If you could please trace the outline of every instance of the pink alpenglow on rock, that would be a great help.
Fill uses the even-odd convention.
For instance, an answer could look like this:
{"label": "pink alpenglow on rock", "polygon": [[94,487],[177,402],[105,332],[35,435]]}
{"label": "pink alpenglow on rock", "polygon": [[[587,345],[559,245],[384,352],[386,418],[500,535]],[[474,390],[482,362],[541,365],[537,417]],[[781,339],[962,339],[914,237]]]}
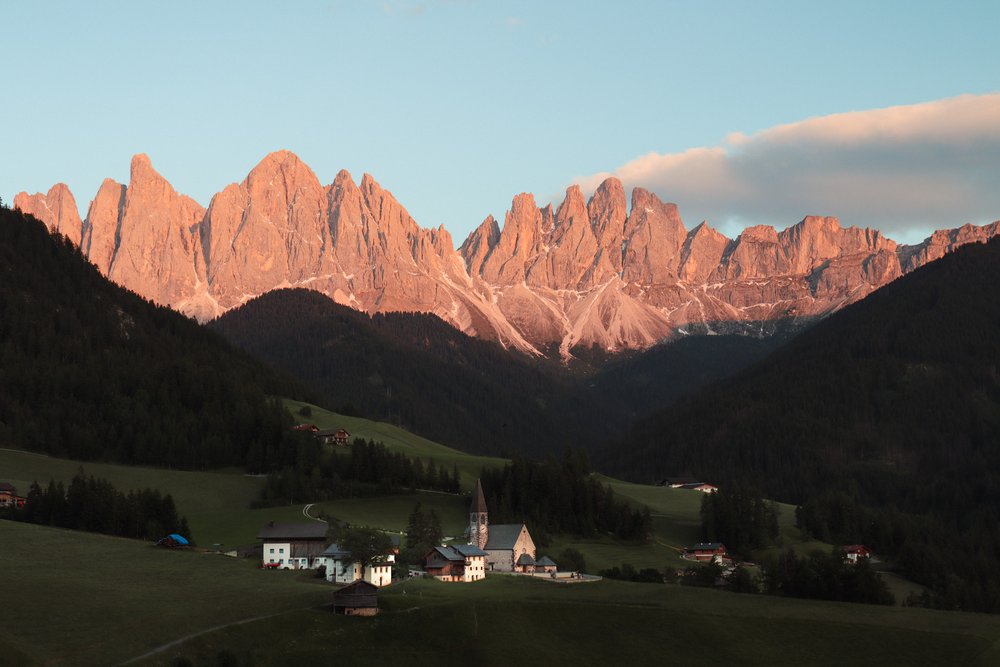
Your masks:
{"label": "pink alpenglow on rock", "polygon": [[538,207],[531,193],[515,195],[502,227],[489,215],[457,249],[445,228],[425,229],[368,173],[357,183],[343,170],[326,186],[290,151],[277,151],[260,160],[241,183],[229,185],[213,197],[207,209],[174,190],[143,154],[133,157],[128,186],[105,179],[81,222],[72,193],[57,183],[47,194],[18,194],[13,204],[71,240],[106,276],[142,295],[204,321],[275,288],[302,287],[320,291],[339,303],[367,312],[412,311],[433,313],[465,332],[531,353],[557,349],[567,359],[578,346],[615,350],[642,348],[677,335],[726,332],[766,334],[778,325],[824,316],[965,243],[987,240],[1000,232],[1000,223],[938,231],[920,245],[900,246],[873,230],[842,227],[835,217],[810,216],[780,232],[769,226],[749,227],[731,241],[704,222],[687,231],[676,206],[641,188],[632,190],[630,203],[619,179],[607,178],[587,200],[578,186],[570,186],[558,207]]}

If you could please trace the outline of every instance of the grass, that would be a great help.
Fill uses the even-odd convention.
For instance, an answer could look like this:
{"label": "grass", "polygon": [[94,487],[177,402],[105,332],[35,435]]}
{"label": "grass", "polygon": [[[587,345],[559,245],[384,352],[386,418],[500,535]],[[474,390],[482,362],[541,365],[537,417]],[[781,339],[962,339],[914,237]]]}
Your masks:
{"label": "grass", "polygon": [[168,665],[181,656],[205,664],[224,650],[252,664],[286,665],[317,664],[329,660],[334,646],[337,660],[353,665],[436,665],[456,658],[479,665],[649,664],[654,656],[669,655],[672,662],[754,665],[836,665],[846,661],[860,665],[905,664],[909,665],[988,664],[1000,623],[993,617],[744,596],[672,586],[604,582],[566,586],[511,577],[495,576],[476,584],[463,586],[416,579],[380,592],[382,615],[375,619],[337,617],[325,611],[309,610],[205,635],[155,657],[148,664]]}
{"label": "grass", "polygon": [[599,664],[612,660],[648,664],[654,655],[669,655],[671,660],[750,665],[832,665],[845,661],[861,665],[996,664],[1000,619],[995,616],[751,596],[675,586],[608,581],[569,585],[498,575],[468,586],[415,579],[379,591],[383,614],[375,619],[338,617],[319,607],[330,600],[332,587],[304,574],[258,570],[249,562],[208,554],[157,549],[136,541],[0,521],[0,588],[8,615],[0,630],[0,652],[8,665],[115,665],[169,643],[195,635],[137,664],[170,665],[180,656],[201,664],[214,664],[221,650],[258,665],[324,664],[332,659],[348,665],[434,665],[459,657],[483,666],[509,664]]}
{"label": "grass", "polygon": [[179,637],[228,622],[319,604],[329,600],[330,589],[301,581],[294,573],[257,570],[250,562],[209,554],[159,549],[137,541],[0,520],[0,588],[8,619],[0,626],[0,655],[26,656],[31,660],[15,659],[12,664],[112,665]]}

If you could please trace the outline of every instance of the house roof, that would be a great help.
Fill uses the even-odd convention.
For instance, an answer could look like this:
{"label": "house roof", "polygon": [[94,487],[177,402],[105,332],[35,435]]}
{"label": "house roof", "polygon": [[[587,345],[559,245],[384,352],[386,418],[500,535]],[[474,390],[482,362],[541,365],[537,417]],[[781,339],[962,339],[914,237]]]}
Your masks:
{"label": "house roof", "polygon": [[668,477],[659,482],[664,485],[678,485],[695,484],[702,483],[697,478],[689,477]]}
{"label": "house roof", "polygon": [[865,551],[871,551],[864,545],[857,544],[855,545],[845,545],[842,550],[846,553],[859,553]]}
{"label": "house roof", "polygon": [[314,435],[319,437],[330,436],[334,436],[338,433],[339,429],[320,429],[314,431]]}
{"label": "house roof", "polygon": [[679,486],[678,488],[685,490],[696,490],[704,488],[718,488],[714,486],[714,485],[702,482],[695,482],[691,483],[686,483]]}
{"label": "house roof", "polygon": [[517,560],[516,564],[520,566],[524,566],[535,565],[536,563],[533,557],[529,553],[524,553],[519,556]]}
{"label": "house roof", "polygon": [[487,555],[485,551],[474,545],[452,545],[452,548],[461,555],[466,557],[477,556],[481,556],[485,557]]}
{"label": "house roof", "polygon": [[344,549],[337,543],[332,543],[319,555],[338,559],[345,558],[350,556],[350,553]]}
{"label": "house roof", "polygon": [[543,556],[537,560],[535,564],[542,566],[557,566],[557,564],[547,556]]}
{"label": "house roof", "polygon": [[256,538],[263,540],[277,541],[282,540],[325,540],[328,524],[325,522],[314,521],[306,523],[276,523],[272,522],[261,527]]}
{"label": "house roof", "polygon": [[448,546],[438,546],[433,549],[431,553],[435,552],[447,560],[452,561],[464,561],[464,557],[460,554],[453,550],[453,548]]}
{"label": "house roof", "polygon": [[473,500],[470,512],[473,513],[487,512],[486,503],[480,480],[477,478],[476,487],[473,494]]}
{"label": "house roof", "polygon": [[513,549],[522,530],[526,525],[521,523],[519,524],[508,524],[490,525],[488,531],[488,541],[486,545],[486,550],[494,550]]}
{"label": "house roof", "polygon": [[692,550],[712,550],[725,549],[724,544],[717,542],[712,542],[708,543],[698,543],[688,549]]}
{"label": "house roof", "polygon": [[5,482],[0,482],[0,492],[8,492],[12,494],[16,493],[15,487],[9,483]]}

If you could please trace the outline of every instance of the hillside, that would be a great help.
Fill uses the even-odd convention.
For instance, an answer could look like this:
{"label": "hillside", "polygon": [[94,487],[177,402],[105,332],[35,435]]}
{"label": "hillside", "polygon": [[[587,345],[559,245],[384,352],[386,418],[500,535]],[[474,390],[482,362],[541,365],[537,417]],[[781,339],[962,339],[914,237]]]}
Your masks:
{"label": "hillside", "polygon": [[51,236],[43,224],[16,211],[0,207],[0,446],[49,453],[81,460],[108,460],[185,468],[202,468],[236,465],[262,468],[296,444],[287,427],[290,418],[279,402],[267,399],[267,394],[306,395],[297,382],[285,379],[231,346],[218,335],[167,308],[156,306],[106,280],[64,236]]}
{"label": "hillside", "polygon": [[937,590],[936,604],[997,611],[1000,591],[992,574],[1000,563],[1000,347],[1000,302],[994,292],[1000,281],[1000,241],[966,246],[887,286],[808,331],[758,365],[642,422],[625,438],[600,457],[609,469],[639,480],[689,472],[720,484],[739,479],[752,481],[770,497],[807,506],[806,515],[811,531],[833,541],[871,543],[898,558],[906,572]]}
{"label": "hillside", "polygon": [[462,333],[433,315],[414,313],[365,314],[338,304],[316,292],[297,289],[270,292],[230,311],[208,325],[236,345],[309,384],[329,397],[326,402],[370,418],[393,422],[410,431],[468,452],[497,454],[558,452],[568,447],[589,447],[622,433],[636,417],[667,404],[707,382],[724,377],[760,358],[782,340],[779,336],[765,339],[732,336],[695,337],[609,361],[594,359],[601,369],[569,368],[532,358]]}

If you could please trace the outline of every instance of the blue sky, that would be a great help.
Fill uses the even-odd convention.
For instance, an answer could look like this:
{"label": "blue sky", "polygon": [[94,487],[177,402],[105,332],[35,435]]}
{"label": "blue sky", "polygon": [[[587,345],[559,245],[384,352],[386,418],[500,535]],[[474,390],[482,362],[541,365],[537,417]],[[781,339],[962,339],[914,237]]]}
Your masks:
{"label": "blue sky", "polygon": [[143,151],[175,188],[207,206],[211,195],[244,176],[268,152],[286,148],[298,154],[326,184],[344,167],[358,180],[365,171],[394,193],[422,227],[444,225],[459,243],[489,213],[501,219],[516,192],[534,192],[538,201],[558,203],[566,186],[577,181],[590,188],[611,172],[677,203],[689,229],[704,218],[732,236],[745,224],[790,225],[808,213],[839,215],[844,223],[880,227],[896,239],[915,240],[931,228],[1000,219],[1000,72],[1000,2],[840,2],[504,2],[391,0],[384,2],[3,2],[0,65],[5,100],[0,106],[4,141],[0,171],[0,196],[9,203],[17,191],[45,191],[58,180],[70,185],[83,214],[104,176],[127,183],[130,155]]}

